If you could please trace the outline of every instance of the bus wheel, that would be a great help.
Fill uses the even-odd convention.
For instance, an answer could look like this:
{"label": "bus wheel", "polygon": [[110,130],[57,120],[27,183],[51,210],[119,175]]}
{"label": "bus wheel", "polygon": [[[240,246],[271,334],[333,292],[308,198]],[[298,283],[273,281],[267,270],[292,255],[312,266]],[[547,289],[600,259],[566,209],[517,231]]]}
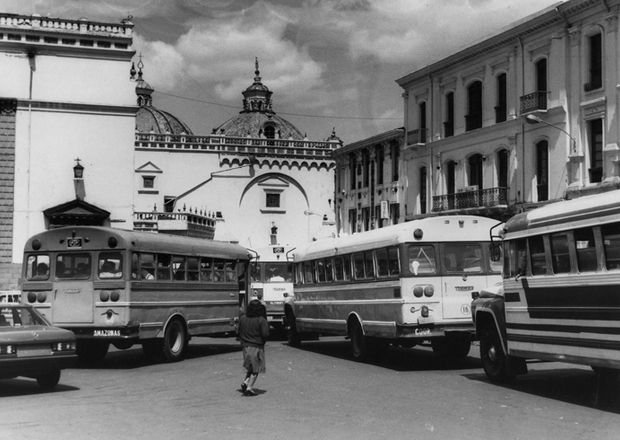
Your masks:
{"label": "bus wheel", "polygon": [[502,349],[500,340],[496,330],[493,328],[486,327],[480,334],[480,356],[483,368],[488,378],[493,382],[506,382],[514,378],[508,371],[508,360]]}
{"label": "bus wheel", "polygon": [[83,341],[77,340],[76,352],[80,360],[88,363],[92,363],[100,361],[105,357],[108,351],[109,347],[109,342],[96,340],[92,341]]}
{"label": "bus wheel", "polygon": [[52,368],[51,370],[39,375],[36,379],[40,387],[45,390],[50,390],[54,388],[59,382],[60,377],[61,373],[59,368]]}
{"label": "bus wheel", "polygon": [[350,333],[352,353],[354,359],[358,361],[363,361],[367,359],[369,354],[368,343],[367,337],[363,334],[362,327],[358,320],[354,319],[351,324],[349,332]]}
{"label": "bus wheel", "polygon": [[301,344],[301,340],[300,336],[297,331],[296,326],[295,317],[291,311],[288,308],[285,313],[285,325],[287,341],[288,345],[295,347],[299,347]]}
{"label": "bus wheel", "polygon": [[175,362],[181,360],[183,356],[187,342],[187,337],[184,324],[178,319],[173,319],[166,328],[163,340],[162,348],[162,352],[165,360],[169,362]]}

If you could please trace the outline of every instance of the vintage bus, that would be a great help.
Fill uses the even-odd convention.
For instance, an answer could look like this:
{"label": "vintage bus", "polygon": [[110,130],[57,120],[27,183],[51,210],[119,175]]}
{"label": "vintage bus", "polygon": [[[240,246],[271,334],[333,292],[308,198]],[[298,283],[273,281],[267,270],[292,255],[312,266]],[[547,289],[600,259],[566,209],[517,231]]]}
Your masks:
{"label": "vintage bus", "polygon": [[271,326],[278,331],[282,329],[284,312],[283,307],[285,299],[293,295],[293,259],[292,255],[293,247],[282,245],[272,245],[256,250],[248,249],[254,254],[250,266],[250,292],[253,297],[262,298],[267,310],[267,318]]}
{"label": "vintage bus", "polygon": [[515,216],[506,222],[503,229],[504,263],[503,283],[495,288],[484,291],[472,302],[472,311],[480,341],[480,355],[484,370],[492,381],[504,381],[527,372],[526,358],[590,365],[599,372],[620,369],[620,189],[609,192],[553,203]]}
{"label": "vintage bus", "polygon": [[170,361],[181,360],[190,337],[202,335],[224,335],[233,333],[240,308],[244,306],[249,260],[249,254],[245,248],[234,244],[189,237],[133,231],[102,227],[75,226],[49,230],[32,237],[26,242],[23,263],[22,300],[36,307],[53,325],[74,331],[77,339],[77,352],[81,359],[92,361],[104,358],[111,343],[121,350],[140,343],[146,355]]}
{"label": "vintage bus", "polygon": [[430,342],[435,351],[445,356],[464,357],[469,353],[474,328],[472,323],[470,306],[472,293],[501,280],[501,263],[499,254],[491,248],[490,229],[498,224],[497,220],[475,216],[460,215],[430,217],[353,235],[316,241],[306,247],[295,251],[295,292],[285,303],[285,318],[289,343],[298,344],[302,339],[324,335],[339,335],[350,337],[353,357],[360,360],[378,352],[389,344],[408,346]]}

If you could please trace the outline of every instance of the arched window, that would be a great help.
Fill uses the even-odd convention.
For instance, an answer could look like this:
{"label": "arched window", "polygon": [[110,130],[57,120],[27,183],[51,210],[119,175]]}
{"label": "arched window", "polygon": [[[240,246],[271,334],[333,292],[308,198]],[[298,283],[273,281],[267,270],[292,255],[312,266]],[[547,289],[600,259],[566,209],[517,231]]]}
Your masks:
{"label": "arched window", "polygon": [[272,125],[266,125],[264,128],[264,134],[266,138],[270,139],[274,139],[275,137],[275,127]]}
{"label": "arched window", "polygon": [[466,131],[477,129],[482,127],[482,81],[475,81],[467,87],[468,107],[468,112],[466,116]]}
{"label": "arched window", "polygon": [[603,58],[602,43],[602,35],[600,32],[589,36],[587,42],[588,58],[588,82],[584,87],[585,91],[588,91],[598,89],[602,87],[602,76],[603,72],[602,65]]}
{"label": "arched window", "polygon": [[536,143],[536,169],[537,193],[538,201],[544,201],[548,200],[548,179],[549,175],[548,166],[549,168],[548,159],[548,142],[545,140]]}

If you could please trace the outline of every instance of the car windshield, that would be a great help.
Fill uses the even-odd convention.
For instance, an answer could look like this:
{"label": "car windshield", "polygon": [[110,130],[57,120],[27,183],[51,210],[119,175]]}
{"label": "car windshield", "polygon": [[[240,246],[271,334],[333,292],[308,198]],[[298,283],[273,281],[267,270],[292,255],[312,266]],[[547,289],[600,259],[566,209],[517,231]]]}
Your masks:
{"label": "car windshield", "polygon": [[0,307],[0,327],[17,327],[33,325],[46,325],[46,323],[42,317],[33,309],[29,307]]}

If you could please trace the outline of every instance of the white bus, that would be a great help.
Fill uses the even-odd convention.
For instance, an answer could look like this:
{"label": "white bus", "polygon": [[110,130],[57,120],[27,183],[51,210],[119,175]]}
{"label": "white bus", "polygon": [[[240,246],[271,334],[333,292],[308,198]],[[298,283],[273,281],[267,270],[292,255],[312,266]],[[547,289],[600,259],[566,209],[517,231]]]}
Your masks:
{"label": "white bus", "polygon": [[504,225],[504,272],[503,285],[483,292],[472,304],[477,332],[480,340],[481,360],[487,376],[493,381],[504,381],[528,371],[524,359],[529,358],[589,365],[599,371],[620,370],[620,189],[608,192],[554,203],[514,216]]}
{"label": "white bus", "polygon": [[49,230],[31,237],[25,245],[23,269],[22,301],[34,306],[55,326],[72,330],[77,337],[77,353],[83,360],[92,361],[104,358],[111,343],[119,349],[128,348],[134,344],[141,344],[146,355],[170,361],[181,360],[191,336],[234,334],[236,321],[241,307],[246,304],[247,272],[250,254],[242,246],[212,240],[101,227],[76,226]]}
{"label": "white bus", "polygon": [[468,355],[474,330],[470,307],[472,293],[501,280],[501,263],[499,253],[492,251],[490,229],[498,224],[497,220],[482,217],[462,215],[430,217],[344,237],[320,240],[295,251],[295,295],[285,303],[285,317],[289,343],[296,344],[303,339],[323,335],[340,335],[350,337],[353,357],[360,360],[391,343],[406,346],[412,346],[430,341],[434,350],[443,355],[461,357]]}
{"label": "white bus", "polygon": [[268,323],[277,330],[282,330],[283,318],[283,305],[286,298],[293,295],[293,266],[292,255],[293,247],[282,245],[272,245],[256,250],[248,249],[254,254],[250,267],[250,294],[254,297],[261,297],[266,307]]}

